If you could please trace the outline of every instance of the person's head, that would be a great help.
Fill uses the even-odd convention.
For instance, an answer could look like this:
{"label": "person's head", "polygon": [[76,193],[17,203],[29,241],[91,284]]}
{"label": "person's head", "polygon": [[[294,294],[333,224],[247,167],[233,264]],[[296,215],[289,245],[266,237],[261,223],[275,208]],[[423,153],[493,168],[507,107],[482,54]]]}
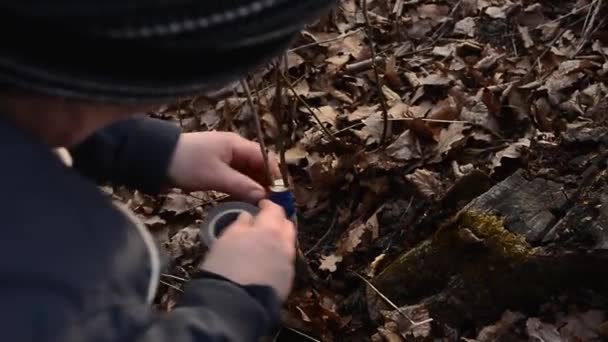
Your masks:
{"label": "person's head", "polygon": [[284,50],[304,25],[320,16],[336,0],[59,0],[50,2],[45,0],[0,0],[0,115],[7,116],[21,125],[38,123],[37,131],[64,128],[44,139],[55,145],[68,145],[79,141],[95,130],[134,113],[141,113],[163,103],[213,90],[239,78]]}

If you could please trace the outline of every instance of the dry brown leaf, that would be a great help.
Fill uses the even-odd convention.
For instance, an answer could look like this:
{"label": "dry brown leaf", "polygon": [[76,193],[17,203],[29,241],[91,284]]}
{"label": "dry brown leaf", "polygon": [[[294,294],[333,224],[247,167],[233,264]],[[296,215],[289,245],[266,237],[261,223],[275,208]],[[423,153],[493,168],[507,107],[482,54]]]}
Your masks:
{"label": "dry brown leaf", "polygon": [[428,198],[437,198],[442,196],[444,192],[443,184],[440,179],[440,174],[424,169],[417,169],[411,174],[405,176],[418,190],[422,195]]}
{"label": "dry brown leaf", "polygon": [[[337,126],[337,116],[338,114],[334,108],[330,106],[325,106],[315,109],[315,112],[321,122],[326,123],[327,123],[333,126]],[[303,109],[304,112],[308,112],[307,111]]]}
{"label": "dry brown leaf", "polygon": [[448,86],[453,82],[447,77],[436,74],[432,74],[420,80],[420,84],[424,86],[435,86],[446,87]]}
{"label": "dry brown leaf", "polygon": [[502,335],[508,332],[515,323],[525,318],[525,317],[522,313],[509,311],[507,309],[503,314],[500,320],[494,324],[489,326],[484,327],[479,333],[476,340],[478,342],[492,342],[500,340]]}
{"label": "dry brown leaf", "polygon": [[421,157],[421,149],[418,140],[410,130],[407,130],[399,136],[392,144],[387,147],[386,151],[388,155],[397,160],[408,161],[408,160],[417,159]]}
{"label": "dry brown leaf", "polygon": [[523,138],[518,141],[510,145],[506,148],[496,153],[492,159],[492,163],[491,168],[493,170],[501,166],[503,158],[515,159],[520,158],[522,149],[530,147],[531,141],[527,138]]}
{"label": "dry brown leaf", "polygon": [[340,91],[336,89],[332,89],[329,93],[330,95],[336,99],[348,104],[353,104],[354,101],[353,100],[349,95],[344,92]]}
{"label": "dry brown leaf", "polygon": [[[307,80],[303,79],[294,86],[294,89],[298,96],[306,97],[308,96],[310,92],[310,88],[309,84]],[[289,92],[289,95],[292,96],[292,92]]]}
{"label": "dry brown leaf", "polygon": [[401,80],[398,71],[396,56],[393,54],[391,55],[390,55],[386,62],[384,75],[385,74],[386,79],[389,84],[396,87],[400,87],[401,85]]}
{"label": "dry brown leaf", "polygon": [[524,44],[524,47],[528,49],[534,46],[535,45],[534,40],[533,40],[527,27],[523,26],[517,26],[520,36],[521,37]]}
{"label": "dry brown leaf", "polygon": [[[456,49],[456,44],[453,43],[442,46],[437,46],[433,48],[432,53],[433,54],[442,57],[449,57],[453,55],[455,53]],[[411,84],[413,85],[411,86],[417,86],[415,85]]]}
{"label": "dry brown leaf", "polygon": [[261,120],[264,131],[268,136],[269,137],[273,139],[276,139],[279,134],[279,130],[278,123],[275,117],[270,113],[266,113],[262,115]]}
{"label": "dry brown leaf", "polygon": [[362,139],[367,141],[368,144],[379,143],[382,138],[383,126],[384,126],[382,114],[383,113],[377,112],[363,120],[364,126],[361,131],[360,130]]}
{"label": "dry brown leaf", "polygon": [[563,338],[569,341],[593,341],[601,339],[597,332],[600,325],[602,324],[606,317],[604,312],[596,310],[590,310],[590,311],[579,313],[573,313],[559,319],[556,325],[559,327],[559,332]]}
{"label": "dry brown leaf", "polygon": [[165,246],[171,257],[175,259],[191,254],[197,250],[199,246],[198,238],[200,230],[201,229],[189,227],[181,230],[176,233]]}
{"label": "dry brown leaf", "polygon": [[[397,330],[404,339],[409,340],[412,338],[417,339],[429,338],[431,331],[431,327],[430,314],[427,308],[422,305],[413,305],[411,306],[404,306],[399,308],[399,310],[389,311],[381,311],[381,313],[387,322],[385,325],[386,328],[387,323],[396,323]],[[425,323],[413,326],[412,321],[416,323],[426,322]]]}
{"label": "dry brown leaf", "polygon": [[291,51],[287,53],[287,58],[288,68],[298,67],[303,64],[304,64],[305,60],[299,55],[296,53]]}
{"label": "dry brown leaf", "polygon": [[490,17],[496,19],[507,19],[507,16],[504,8],[493,6],[491,6],[486,9],[485,13]]}
{"label": "dry brown leaf", "polygon": [[475,37],[477,33],[477,20],[472,17],[468,17],[463,19],[456,23],[454,29],[453,33],[457,35],[462,35],[470,37]]}
{"label": "dry brown leaf", "polygon": [[319,270],[326,271],[332,273],[336,271],[337,271],[337,264],[343,261],[343,256],[333,254],[325,256],[321,256]]}
{"label": "dry brown leaf", "polygon": [[539,341],[564,342],[568,341],[564,340],[554,325],[540,321],[538,318],[529,318],[526,323],[526,329],[529,337],[536,339]]}
{"label": "dry brown leaf", "polygon": [[391,118],[405,118],[410,116],[408,114],[410,106],[402,102],[398,102],[393,106],[389,109],[388,113]]}
{"label": "dry brown leaf", "polygon": [[339,241],[338,246],[338,254],[343,255],[349,254],[355,251],[357,247],[361,244],[363,238],[366,233],[369,233],[371,240],[378,237],[379,224],[377,216],[378,211],[372,215],[365,223],[360,220],[355,220],[344,237]]}
{"label": "dry brown leaf", "polygon": [[480,60],[479,62],[475,64],[474,68],[482,71],[486,71],[491,68],[495,66],[498,61],[502,59],[506,55],[502,54],[493,53],[489,55]]}
{"label": "dry brown leaf", "polygon": [[401,102],[401,98],[399,95],[386,85],[383,85],[382,90],[385,97],[388,105],[391,106],[395,105],[396,103]]}
{"label": "dry brown leaf", "polygon": [[162,207],[160,211],[162,213],[169,212],[175,215],[180,215],[194,209],[198,206],[202,205],[202,201],[194,197],[179,193],[171,193],[167,195]]}
{"label": "dry brown leaf", "polygon": [[495,117],[490,114],[485,104],[481,101],[477,101],[474,106],[469,109],[465,107],[461,112],[460,119],[480,126],[488,129],[493,132],[499,132],[499,124]]}
{"label": "dry brown leaf", "polygon": [[444,5],[430,4],[425,4],[418,7],[417,10],[418,14],[421,19],[429,19],[434,26],[438,25],[441,21],[443,19],[448,15],[450,11],[449,7]]}
{"label": "dry brown leaf", "polygon": [[351,122],[361,120],[371,116],[372,115],[378,112],[379,106],[380,105],[376,105],[372,106],[360,106],[353,112],[348,115],[348,120]]}
{"label": "dry brown leaf", "polygon": [[466,137],[463,132],[468,128],[468,125],[461,123],[451,123],[448,128],[442,130],[438,138],[437,153],[440,161],[443,154],[451,150],[453,146],[466,140]]}
{"label": "dry brown leaf", "polygon": [[166,224],[166,221],[158,216],[156,215],[152,216],[149,216],[145,217],[142,221],[144,224],[150,228],[155,228],[153,227],[160,226]]}
{"label": "dry brown leaf", "polygon": [[285,151],[285,155],[286,163],[290,165],[297,165],[304,159],[309,155],[308,153],[302,145],[298,143],[293,147]]}

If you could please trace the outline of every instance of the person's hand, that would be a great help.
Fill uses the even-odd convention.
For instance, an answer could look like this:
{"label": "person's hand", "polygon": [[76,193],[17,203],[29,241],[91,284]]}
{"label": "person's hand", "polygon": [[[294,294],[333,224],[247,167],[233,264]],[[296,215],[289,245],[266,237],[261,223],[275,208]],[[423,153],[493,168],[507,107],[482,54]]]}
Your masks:
{"label": "person's hand", "polygon": [[285,300],[290,293],[295,273],[294,264],[296,253],[296,234],[294,226],[286,217],[282,207],[264,199],[260,204],[261,211],[255,218],[248,214],[243,214],[230,226],[223,233],[210,248],[206,259],[202,266],[203,270],[220,275],[240,285],[253,285],[270,286],[276,291],[281,300]]}
{"label": "person's hand", "polygon": [[[189,191],[195,191],[214,190],[223,192],[233,196],[238,199],[252,203],[256,203],[265,197],[266,191],[264,187],[269,185],[265,170],[264,162],[259,145],[234,133],[222,132],[203,132],[201,133],[185,133],[180,136],[169,170],[169,177],[173,185]],[[280,172],[277,159],[274,155],[270,154],[269,159],[272,177],[279,178]]]}

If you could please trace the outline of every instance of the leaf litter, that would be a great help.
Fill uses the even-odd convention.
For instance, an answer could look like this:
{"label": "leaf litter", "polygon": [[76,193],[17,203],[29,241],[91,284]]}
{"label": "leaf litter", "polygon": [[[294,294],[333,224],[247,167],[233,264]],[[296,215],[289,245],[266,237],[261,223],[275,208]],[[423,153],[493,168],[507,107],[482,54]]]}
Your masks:
{"label": "leaf litter", "polygon": [[[599,109],[608,93],[605,77],[608,73],[608,32],[604,18],[608,10],[608,2],[592,0],[565,2],[517,0],[367,1],[371,30],[366,30],[359,1],[343,0],[333,13],[305,29],[293,42],[286,56],[287,66],[283,71],[297,94],[282,86],[279,94],[273,65],[263,66],[251,76],[255,100],[260,105],[268,148],[278,153],[281,138],[300,213],[300,242],[304,248],[317,245],[307,259],[320,278],[314,289],[296,290],[286,305],[295,317],[308,317],[299,328],[324,341],[356,340],[405,341],[434,337],[437,328],[413,329],[394,317],[370,323],[365,313],[356,310],[359,291],[367,285],[353,279],[351,273],[359,271],[373,279],[396,253],[407,248],[413,218],[419,205],[431,206],[442,200],[459,179],[464,178],[459,166],[489,174],[496,181],[539,140],[542,132],[558,135],[562,128],[606,117]],[[142,218],[172,257],[168,272],[187,280],[205,254],[194,233],[208,209],[226,197],[220,193],[189,194],[174,190],[155,198],[116,188],[109,196],[128,204]],[[455,333],[471,341],[488,341],[518,333],[525,338],[549,341],[592,340],[607,330],[604,312],[553,313],[553,322],[534,315],[507,311],[492,324],[469,322],[475,329]],[[178,101],[153,114],[190,131],[224,130],[236,132],[255,141],[256,134],[243,89],[231,85],[213,94]],[[172,308],[179,293],[163,285],[156,304],[161,308]],[[397,198],[408,198],[395,214],[390,208]],[[383,86],[375,79],[372,62],[376,62]],[[377,49],[377,60],[371,62],[370,43]],[[337,308],[330,315],[324,307],[329,301]],[[337,225],[329,230],[335,212],[340,213]],[[388,103],[388,113],[383,113],[382,98]],[[302,102],[312,107],[316,120]],[[595,8],[601,14],[592,19]],[[386,126],[386,141],[382,141]]]}

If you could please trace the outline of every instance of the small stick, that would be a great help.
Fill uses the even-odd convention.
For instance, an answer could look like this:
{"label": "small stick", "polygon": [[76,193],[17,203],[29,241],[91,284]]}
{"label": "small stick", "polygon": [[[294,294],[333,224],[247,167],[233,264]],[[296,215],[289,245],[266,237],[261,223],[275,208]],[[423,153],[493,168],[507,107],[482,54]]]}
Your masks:
{"label": "small stick", "polygon": [[372,68],[374,72],[376,79],[376,84],[379,98],[381,103],[382,109],[383,120],[384,120],[381,140],[381,144],[384,144],[386,142],[388,130],[388,105],[386,99],[382,90],[382,83],[376,62],[376,57],[377,59],[373,37],[372,27],[370,22],[369,17],[367,6],[367,0],[361,0],[363,14],[365,22],[366,28],[366,32],[368,37],[371,56]]}
{"label": "small stick", "polygon": [[336,224],[339,216],[339,210],[336,210],[334,217],[330,226],[324,234],[309,250],[304,253],[304,256],[307,256],[321,244],[330,233],[332,231]]}
{"label": "small stick", "polygon": [[[276,66],[275,74],[276,90],[275,96],[277,100],[277,112],[275,116],[277,120],[278,128],[278,135],[277,144],[280,160],[280,169],[283,180],[285,186],[289,188],[289,182],[288,171],[286,161],[286,132],[285,128],[287,115],[281,113],[284,109],[283,102],[283,87],[282,80],[280,76],[281,70],[281,63],[279,62]],[[286,52],[283,56],[283,63],[286,71],[288,68],[288,58]]]}
{"label": "small stick", "polygon": [[246,94],[248,103],[252,112],[254,115],[256,127],[256,131],[264,163],[265,167],[266,175],[268,182],[268,184],[273,184],[273,178],[271,175],[267,150],[265,145],[263,132],[262,130],[261,121],[258,108],[254,104],[252,97],[251,92],[246,80],[241,80],[241,84]]}
{"label": "small stick", "polygon": [[[373,67],[373,60],[370,58],[365,60],[352,63],[346,65],[344,69],[346,73],[357,73],[361,71],[366,70],[372,67]],[[376,57],[376,63],[380,63],[384,60],[382,57]]]}
{"label": "small stick", "polygon": [[414,321],[396,305],[376,288],[374,285],[358,273],[356,272],[352,272],[361,279],[375,292],[392,307],[396,310],[412,324],[412,328],[418,326],[428,323],[433,321],[433,319],[431,318],[421,322],[416,322]]}
{"label": "small stick", "polygon": [[174,279],[182,282],[187,282],[187,280],[183,278],[168,274],[163,274],[165,273],[161,274],[161,276]]}
{"label": "small stick", "polygon": [[343,39],[355,34],[361,31],[361,27],[357,29],[349,32],[347,32],[333,38],[331,38],[307,44],[292,48],[292,49],[288,50],[288,52],[294,52],[299,50],[324,44]]}
{"label": "small stick", "polygon": [[178,291],[179,292],[183,293],[184,291],[176,286],[161,280],[159,282],[162,284],[172,288]]}
{"label": "small stick", "polygon": [[286,329],[291,331],[295,333],[312,341],[318,342],[322,342],[321,341],[310,336],[302,332],[295,329],[289,327],[285,327]]}

